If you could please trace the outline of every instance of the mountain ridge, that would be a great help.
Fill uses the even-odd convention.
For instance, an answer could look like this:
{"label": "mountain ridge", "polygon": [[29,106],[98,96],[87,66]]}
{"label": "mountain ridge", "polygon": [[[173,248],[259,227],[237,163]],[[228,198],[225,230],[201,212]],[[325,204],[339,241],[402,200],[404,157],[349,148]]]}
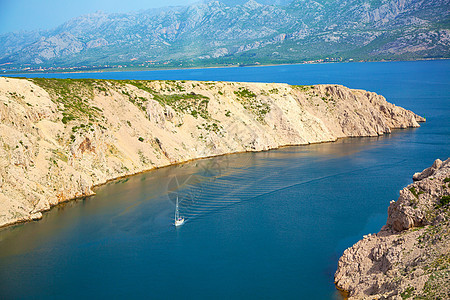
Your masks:
{"label": "mountain ridge", "polygon": [[243,4],[229,5],[219,1],[200,2],[189,6],[168,7],[134,12],[109,14],[98,12],[74,18],[53,29],[42,31],[0,34],[0,71],[39,69],[103,68],[139,68],[186,67],[253,64],[291,63],[317,61],[401,60],[431,58],[450,58],[449,0],[351,0],[347,1],[327,0],[318,1],[306,0],[295,0],[285,5],[269,5],[250,0]]}

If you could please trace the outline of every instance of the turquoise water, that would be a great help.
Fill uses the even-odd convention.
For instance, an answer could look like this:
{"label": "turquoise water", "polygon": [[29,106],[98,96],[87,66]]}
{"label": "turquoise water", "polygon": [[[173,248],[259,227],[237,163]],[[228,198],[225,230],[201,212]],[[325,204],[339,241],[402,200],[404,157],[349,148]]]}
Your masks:
{"label": "turquoise water", "polygon": [[[339,255],[365,234],[377,232],[386,220],[389,201],[397,198],[399,189],[410,183],[412,174],[427,167],[436,159],[450,157],[450,63],[446,61],[425,62],[361,63],[143,72],[75,74],[80,77],[143,79],[181,79],[285,82],[293,84],[334,83],[378,92],[394,103],[412,110],[426,117],[428,121],[420,128],[394,131],[391,135],[381,137],[343,139],[337,142],[298,147],[288,147],[267,152],[230,155],[165,168],[109,183],[96,189],[97,195],[88,199],[73,201],[57,207],[45,214],[43,220],[0,230],[0,298],[80,298],[86,295],[99,298],[141,298],[169,299],[177,297],[192,299],[217,298],[286,299],[340,299],[332,282]],[[178,194],[182,213],[187,219],[186,224],[177,230],[173,226],[174,200]]]}

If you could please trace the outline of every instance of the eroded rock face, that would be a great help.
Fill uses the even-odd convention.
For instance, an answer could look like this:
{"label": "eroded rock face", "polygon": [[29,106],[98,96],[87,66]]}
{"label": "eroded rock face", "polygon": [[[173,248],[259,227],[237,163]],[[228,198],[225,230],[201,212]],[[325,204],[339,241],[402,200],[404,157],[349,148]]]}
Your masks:
{"label": "eroded rock face", "polygon": [[435,161],[432,167],[414,175],[416,181],[400,191],[400,196],[397,202],[392,201],[388,209],[388,220],[379,233],[367,236],[345,251],[339,261],[335,277],[335,281],[337,288],[346,291],[351,299],[403,299],[411,297],[418,297],[422,299],[448,299],[450,295],[450,276],[448,271],[450,266],[450,232],[449,228],[450,216],[450,158],[443,162],[439,159]]}
{"label": "eroded rock face", "polygon": [[349,89],[339,85],[291,86],[283,84],[176,81],[138,81],[18,79],[0,77],[0,226],[41,217],[41,212],[62,201],[93,194],[92,187],[115,178],[193,159],[237,152],[266,150],[288,145],[298,145],[336,140],[337,138],[353,136],[375,136],[388,133],[394,128],[416,127],[424,119],[412,112],[388,103],[382,96],[366,91]]}
{"label": "eroded rock face", "polygon": [[442,163],[443,162],[439,159],[437,159],[433,164],[432,166],[426,169],[421,172],[415,173],[413,176],[413,180],[415,181],[419,181],[423,179],[431,176],[441,167]]}

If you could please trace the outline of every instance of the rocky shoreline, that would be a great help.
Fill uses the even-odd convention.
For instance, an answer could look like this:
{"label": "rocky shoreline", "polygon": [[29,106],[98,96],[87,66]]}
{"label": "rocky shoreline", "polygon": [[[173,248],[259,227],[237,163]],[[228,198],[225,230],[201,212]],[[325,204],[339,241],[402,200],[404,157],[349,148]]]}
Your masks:
{"label": "rocky shoreline", "polygon": [[392,201],[388,209],[388,218],[385,226],[376,234],[370,234],[345,251],[339,261],[337,270],[335,274],[335,283],[337,288],[345,293],[347,299],[450,299],[450,293],[450,162],[450,158],[445,161],[436,160],[432,166],[419,173],[414,174],[413,178],[414,182],[401,190],[398,201]]}
{"label": "rocky shoreline", "polygon": [[157,81],[69,79],[17,79],[0,77],[0,227],[20,222],[42,218],[42,212],[64,201],[93,194],[92,188],[113,179],[195,159],[240,152],[269,150],[284,146],[334,141],[344,137],[376,136],[389,133],[395,128],[417,127],[424,119],[412,112],[387,102],[381,95],[361,90],[354,90],[337,85],[293,86],[287,84],[178,81]]}

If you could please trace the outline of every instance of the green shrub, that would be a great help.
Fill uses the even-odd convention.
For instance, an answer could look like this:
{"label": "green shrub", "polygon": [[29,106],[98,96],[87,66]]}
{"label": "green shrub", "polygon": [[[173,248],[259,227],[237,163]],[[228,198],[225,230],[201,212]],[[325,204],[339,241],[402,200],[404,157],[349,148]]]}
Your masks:
{"label": "green shrub", "polygon": [[235,95],[241,98],[255,98],[256,96],[256,94],[252,92],[245,88],[239,88],[239,90],[234,92]]}
{"label": "green shrub", "polygon": [[416,187],[411,187],[409,190],[416,198],[420,197],[418,196],[422,194],[425,192],[421,191],[417,192],[415,188]]}
{"label": "green shrub", "polygon": [[292,87],[299,89],[303,92],[306,92],[313,88],[313,86],[303,85],[293,85]]}
{"label": "green shrub", "polygon": [[279,92],[280,91],[276,88],[272,88],[274,89],[269,90],[269,93],[274,94],[278,94]]}
{"label": "green shrub", "polygon": [[450,195],[446,195],[442,197],[439,202],[439,206],[443,206],[449,204],[450,202]]}
{"label": "green shrub", "polygon": [[413,296],[412,295],[412,294],[415,289],[414,287],[409,287],[404,290],[406,291],[404,291],[400,294],[402,298],[403,299],[407,299]]}
{"label": "green shrub", "polygon": [[270,107],[268,104],[257,98],[255,94],[247,89],[241,87],[238,91],[234,91],[234,93],[237,97],[237,100],[242,104],[244,108],[250,111],[256,115],[258,121],[264,123],[265,115],[270,111]]}

